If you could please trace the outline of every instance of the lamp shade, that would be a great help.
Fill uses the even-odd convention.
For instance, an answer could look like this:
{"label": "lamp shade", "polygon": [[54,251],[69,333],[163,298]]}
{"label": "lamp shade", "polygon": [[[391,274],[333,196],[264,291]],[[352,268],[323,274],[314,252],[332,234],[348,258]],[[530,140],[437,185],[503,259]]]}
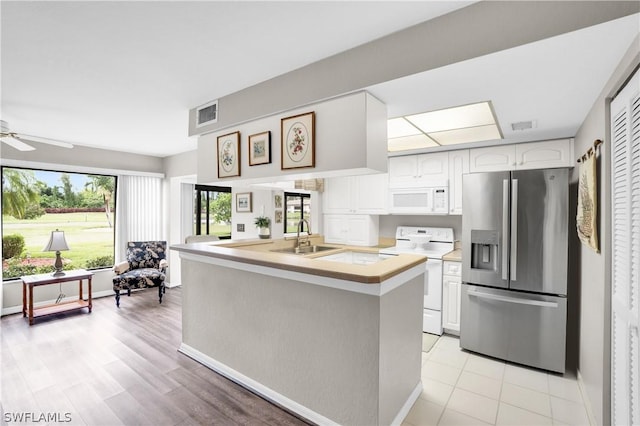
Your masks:
{"label": "lamp shade", "polygon": [[43,249],[43,251],[63,251],[70,250],[65,239],[64,232],[62,231],[56,230],[51,232],[50,239],[47,244]]}

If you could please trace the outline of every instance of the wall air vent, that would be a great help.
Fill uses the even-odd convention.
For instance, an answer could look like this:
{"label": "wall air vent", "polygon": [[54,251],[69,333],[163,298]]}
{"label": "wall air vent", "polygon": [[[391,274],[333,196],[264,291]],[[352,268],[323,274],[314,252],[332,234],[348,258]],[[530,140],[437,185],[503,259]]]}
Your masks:
{"label": "wall air vent", "polygon": [[210,124],[216,123],[218,116],[218,100],[216,100],[196,108],[196,128],[198,128]]}

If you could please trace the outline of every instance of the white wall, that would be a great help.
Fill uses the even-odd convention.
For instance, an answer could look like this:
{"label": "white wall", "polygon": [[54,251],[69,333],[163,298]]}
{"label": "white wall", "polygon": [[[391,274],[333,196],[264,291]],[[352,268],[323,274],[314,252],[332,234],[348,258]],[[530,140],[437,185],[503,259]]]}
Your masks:
{"label": "white wall", "polygon": [[[636,37],[634,42],[604,88],[575,137],[575,148],[576,156],[580,156],[592,146],[595,139],[603,140],[598,161],[599,227],[600,253],[597,253],[578,242],[574,232],[572,252],[578,265],[573,278],[577,279],[576,290],[580,301],[579,308],[579,353],[578,368],[591,410],[597,424],[610,424],[610,355],[611,235],[610,147],[611,143],[609,109],[610,100],[640,62],[640,37]],[[575,168],[572,177],[572,188],[577,191],[578,168]],[[568,336],[569,342],[576,336]]]}

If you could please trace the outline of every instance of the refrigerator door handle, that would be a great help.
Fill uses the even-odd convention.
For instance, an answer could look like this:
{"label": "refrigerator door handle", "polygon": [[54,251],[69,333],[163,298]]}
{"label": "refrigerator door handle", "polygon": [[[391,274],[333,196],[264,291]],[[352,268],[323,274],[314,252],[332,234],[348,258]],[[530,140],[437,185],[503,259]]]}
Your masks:
{"label": "refrigerator door handle", "polygon": [[502,279],[507,281],[508,277],[508,260],[507,249],[509,242],[509,180],[504,178],[503,183],[503,203],[502,226],[502,247],[501,251],[502,269]]}
{"label": "refrigerator door handle", "polygon": [[518,232],[518,219],[517,215],[518,209],[518,179],[513,179],[512,182],[511,214],[511,252],[510,257],[511,261],[510,270],[510,281],[516,281],[517,265]]}
{"label": "refrigerator door handle", "polygon": [[482,299],[486,299],[518,304],[535,306],[557,308],[559,303],[545,301],[525,299],[516,298],[474,291],[468,291],[468,296],[476,297]]}

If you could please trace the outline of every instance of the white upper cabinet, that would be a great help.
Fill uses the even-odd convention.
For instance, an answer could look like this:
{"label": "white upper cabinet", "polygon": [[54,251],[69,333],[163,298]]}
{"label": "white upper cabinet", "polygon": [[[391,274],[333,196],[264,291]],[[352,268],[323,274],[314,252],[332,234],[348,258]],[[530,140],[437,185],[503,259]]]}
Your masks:
{"label": "white upper cabinet", "polygon": [[470,149],[470,172],[481,172],[536,169],[562,167],[573,167],[573,139],[556,140],[479,148]]}
{"label": "white upper cabinet", "polygon": [[447,152],[424,154],[394,157],[390,157],[388,166],[389,176],[389,187],[400,188],[415,187],[446,186],[449,176],[449,157]]}
{"label": "white upper cabinet", "polygon": [[515,167],[515,147],[512,145],[507,145],[503,146],[494,146],[482,148],[478,148],[470,149],[470,172],[483,172],[507,170],[513,170]]}
{"label": "white upper cabinet", "polygon": [[562,140],[555,140],[532,143],[520,144],[516,144],[516,169],[524,170],[525,169],[534,169],[564,167],[570,167],[574,166],[573,139],[564,139]]}
{"label": "white upper cabinet", "polygon": [[338,214],[386,214],[388,201],[388,176],[385,172],[380,174],[376,174],[331,178],[325,180],[325,185],[323,209],[323,213]]}
{"label": "white upper cabinet", "polygon": [[464,173],[469,173],[469,149],[463,150],[449,151],[449,214],[454,215],[462,215],[462,178]]}
{"label": "white upper cabinet", "polygon": [[374,246],[378,244],[378,233],[379,223],[378,216],[368,215],[352,215],[354,214],[342,215],[326,214],[324,217],[324,239],[325,243],[343,244],[363,246]]}

